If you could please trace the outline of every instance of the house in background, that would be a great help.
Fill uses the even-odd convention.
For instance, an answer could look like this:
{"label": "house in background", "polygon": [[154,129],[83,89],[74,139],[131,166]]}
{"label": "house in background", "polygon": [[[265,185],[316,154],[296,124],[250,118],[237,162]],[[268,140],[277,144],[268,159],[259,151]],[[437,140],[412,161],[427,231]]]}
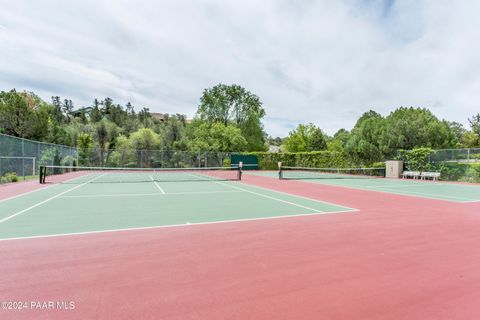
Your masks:
{"label": "house in background", "polygon": [[[156,113],[152,112],[150,113],[152,117],[161,122],[163,122],[167,121],[169,114],[167,113]],[[185,119],[185,123],[188,124],[190,124],[192,121],[192,119]]]}
{"label": "house in background", "polygon": [[152,117],[160,121],[160,122],[164,122],[166,117],[166,114],[162,113],[150,113]]}
{"label": "house in background", "polygon": [[273,145],[269,145],[269,152],[272,152],[277,153],[281,151],[281,150],[280,146]]}

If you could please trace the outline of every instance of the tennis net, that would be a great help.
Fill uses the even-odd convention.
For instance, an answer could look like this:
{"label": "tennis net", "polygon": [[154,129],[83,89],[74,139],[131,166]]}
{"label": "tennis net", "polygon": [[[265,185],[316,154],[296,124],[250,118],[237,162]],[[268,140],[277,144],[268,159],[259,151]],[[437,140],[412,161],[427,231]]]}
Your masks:
{"label": "tennis net", "polygon": [[385,177],[385,168],[322,168],[300,167],[295,167],[281,166],[279,170],[279,178],[285,180],[318,179],[361,179],[372,178]]}
{"label": "tennis net", "polygon": [[234,180],[241,180],[242,171],[240,166],[224,167],[178,168],[118,168],[96,167],[50,166],[40,166],[40,183],[68,183],[72,184],[93,183],[126,183],[151,182],[211,181]]}

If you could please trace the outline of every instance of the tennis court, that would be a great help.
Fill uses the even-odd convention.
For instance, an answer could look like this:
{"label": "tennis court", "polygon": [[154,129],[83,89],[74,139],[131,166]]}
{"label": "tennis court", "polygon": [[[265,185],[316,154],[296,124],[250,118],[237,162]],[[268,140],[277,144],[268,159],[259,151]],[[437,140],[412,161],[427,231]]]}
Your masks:
{"label": "tennis court", "polygon": [[[438,181],[434,182],[430,181],[379,178],[375,176],[363,175],[346,175],[327,173],[317,173],[307,172],[300,170],[293,170],[288,173],[287,179],[296,180],[307,182],[365,190],[417,197],[457,202],[461,203],[476,202],[480,202],[480,185],[476,184],[469,184],[453,183]],[[278,179],[278,171],[250,171],[249,174],[264,176]]]}
{"label": "tennis court", "polygon": [[178,170],[156,173],[152,170],[139,172],[132,170],[122,170],[118,172],[108,172],[104,170],[93,172],[86,171],[63,173],[52,178],[53,185],[45,189],[9,200],[0,202],[0,239],[105,231],[110,230],[175,226],[203,223],[211,223],[301,215],[352,212],[356,210],[338,205],[273,191],[243,184],[235,180],[237,173],[220,170],[212,170],[194,171]]}
{"label": "tennis court", "polygon": [[[330,179],[339,184],[293,179],[278,180],[278,172],[245,172],[239,175],[237,170],[198,169],[164,170],[136,169],[72,169],[52,168],[45,171],[45,184],[24,182],[33,189],[0,201],[0,273],[7,276],[0,281],[1,319],[310,319],[320,318],[331,319],[475,319],[479,317],[478,296],[480,289],[480,226],[479,222],[480,202],[440,201],[431,197],[403,195],[392,192],[378,192],[363,187],[389,180],[377,178]],[[3,302],[13,300],[17,303],[14,309]],[[423,182],[397,181],[401,185]],[[343,187],[347,180],[351,180],[348,190]]]}

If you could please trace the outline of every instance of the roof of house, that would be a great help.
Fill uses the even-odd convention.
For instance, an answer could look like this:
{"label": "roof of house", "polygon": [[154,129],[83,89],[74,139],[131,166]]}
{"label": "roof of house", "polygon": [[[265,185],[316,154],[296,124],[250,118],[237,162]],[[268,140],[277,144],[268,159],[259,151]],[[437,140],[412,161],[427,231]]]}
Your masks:
{"label": "roof of house", "polygon": [[165,114],[163,113],[150,113],[152,116],[153,117],[157,119],[162,121],[165,120]]}

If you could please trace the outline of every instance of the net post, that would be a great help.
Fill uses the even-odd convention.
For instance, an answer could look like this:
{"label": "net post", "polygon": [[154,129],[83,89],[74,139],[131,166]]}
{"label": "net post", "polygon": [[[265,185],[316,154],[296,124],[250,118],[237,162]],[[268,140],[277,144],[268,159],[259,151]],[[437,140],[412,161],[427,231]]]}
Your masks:
{"label": "net post", "polygon": [[278,170],[279,170],[278,172],[279,176],[279,180],[282,180],[283,179],[282,168],[282,162],[278,162]]}
{"label": "net post", "polygon": [[44,175],[44,171],[45,167],[44,166],[40,166],[39,169],[39,182],[40,184],[44,184],[45,182]]}
{"label": "net post", "polygon": [[243,163],[244,162],[240,161],[238,167],[238,180],[241,180],[242,177],[242,173]]}

